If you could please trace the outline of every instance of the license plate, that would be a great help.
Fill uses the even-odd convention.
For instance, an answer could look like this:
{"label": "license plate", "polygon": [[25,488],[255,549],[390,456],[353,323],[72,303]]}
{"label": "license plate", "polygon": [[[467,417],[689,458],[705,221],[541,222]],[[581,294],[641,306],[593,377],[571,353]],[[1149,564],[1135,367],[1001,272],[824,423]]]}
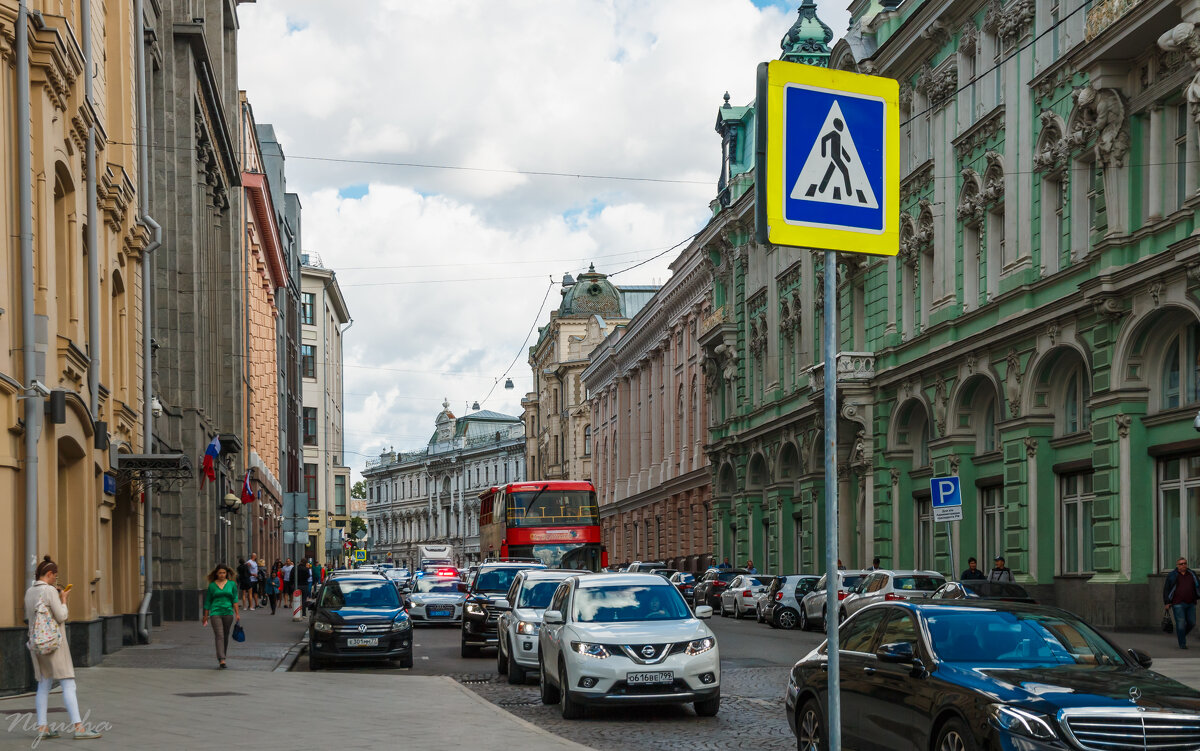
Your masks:
{"label": "license plate", "polygon": [[448,609],[440,609],[430,608],[428,611],[429,616],[433,617],[444,616],[450,616],[452,613],[452,611]]}
{"label": "license plate", "polygon": [[347,647],[355,647],[359,646],[366,647],[373,647],[378,646],[378,637],[373,637],[371,638],[347,638]]}
{"label": "license plate", "polygon": [[632,684],[668,684],[673,682],[673,671],[660,671],[657,672],[627,673],[627,683]]}

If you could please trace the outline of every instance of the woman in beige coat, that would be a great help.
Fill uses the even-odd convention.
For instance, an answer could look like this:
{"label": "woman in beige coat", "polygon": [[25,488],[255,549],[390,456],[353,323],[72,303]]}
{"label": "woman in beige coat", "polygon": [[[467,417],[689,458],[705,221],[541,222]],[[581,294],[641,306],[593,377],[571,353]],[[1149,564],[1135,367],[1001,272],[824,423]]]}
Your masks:
{"label": "woman in beige coat", "polygon": [[[34,674],[37,681],[36,708],[39,738],[58,738],[60,733],[49,726],[47,719],[49,691],[54,681],[58,680],[62,689],[63,700],[71,721],[74,725],[74,739],[100,738],[100,734],[89,730],[83,725],[77,700],[73,666],[65,626],[68,616],[67,602],[70,589],[60,590],[57,586],[58,568],[48,555],[36,568],[36,580],[25,594],[25,607],[30,636],[30,651],[33,662]],[[39,655],[32,646],[38,603],[45,603],[58,626],[60,638],[58,648],[49,654]]]}

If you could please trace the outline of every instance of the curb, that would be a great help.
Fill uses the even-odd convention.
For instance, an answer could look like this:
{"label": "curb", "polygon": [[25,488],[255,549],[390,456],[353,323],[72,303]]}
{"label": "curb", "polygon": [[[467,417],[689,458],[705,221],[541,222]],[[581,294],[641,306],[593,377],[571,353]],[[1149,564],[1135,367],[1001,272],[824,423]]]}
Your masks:
{"label": "curb", "polygon": [[306,639],[303,638],[291,647],[276,664],[271,672],[290,672],[301,655],[306,648]]}
{"label": "curb", "polygon": [[489,709],[494,713],[514,721],[537,734],[555,739],[561,743],[564,748],[576,751],[595,751],[592,748],[559,736],[526,720],[515,715],[482,697],[449,676],[437,676],[446,681],[477,703]]}

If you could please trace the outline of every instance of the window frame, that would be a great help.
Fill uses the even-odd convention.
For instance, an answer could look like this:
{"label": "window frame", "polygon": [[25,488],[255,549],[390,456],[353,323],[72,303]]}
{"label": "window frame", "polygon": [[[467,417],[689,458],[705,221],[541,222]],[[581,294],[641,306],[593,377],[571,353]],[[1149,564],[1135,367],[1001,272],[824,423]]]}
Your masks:
{"label": "window frame", "polygon": [[[1156,463],[1156,529],[1157,563],[1160,574],[1174,570],[1176,561],[1182,555],[1192,562],[1200,557],[1200,454],[1186,454],[1160,458]],[[1177,490],[1178,516],[1177,538],[1171,542],[1167,538],[1170,532],[1165,511],[1165,491]],[[1164,476],[1169,465],[1177,462],[1178,466],[1174,478]],[[1189,513],[1192,506],[1196,508],[1194,517]],[[1189,467],[1192,460],[1197,461],[1197,467]],[[1198,495],[1195,499],[1189,497],[1193,491]]]}
{"label": "window frame", "polygon": [[309,344],[301,344],[301,374],[303,378],[316,379],[316,346]]}
{"label": "window frame", "polygon": [[311,326],[315,325],[315,293],[309,292],[301,292],[301,324]]}
{"label": "window frame", "polygon": [[[1057,478],[1059,511],[1058,516],[1059,532],[1058,536],[1059,570],[1060,575],[1072,575],[1085,576],[1095,573],[1093,551],[1095,521],[1093,511],[1096,497],[1093,485],[1093,470],[1088,470],[1060,474]],[[1072,525],[1071,512],[1073,508],[1076,512]],[[1071,542],[1074,542],[1074,556],[1071,555]],[[1086,490],[1082,490],[1082,482],[1086,478]],[[1070,487],[1073,482],[1081,484],[1076,488]]]}

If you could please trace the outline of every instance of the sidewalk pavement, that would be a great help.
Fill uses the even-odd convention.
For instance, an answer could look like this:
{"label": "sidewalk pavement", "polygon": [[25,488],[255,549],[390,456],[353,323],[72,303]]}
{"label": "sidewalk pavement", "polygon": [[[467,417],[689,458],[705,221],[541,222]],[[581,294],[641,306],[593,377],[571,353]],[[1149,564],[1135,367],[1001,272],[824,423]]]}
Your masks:
{"label": "sidewalk pavement", "polygon": [[[208,749],[246,745],[258,751],[294,751],[300,748],[513,748],[525,751],[588,751],[587,747],[556,736],[510,714],[447,677],[378,675],[358,672],[278,673],[98,667],[76,670],[80,706],[90,726],[104,733],[101,739],[86,742],[86,749]],[[0,751],[29,749],[34,739],[33,697],[0,699]],[[51,723],[67,723],[59,694],[50,700]],[[37,748],[50,751],[72,742],[66,734],[63,740],[44,740]]]}
{"label": "sidewalk pavement", "polygon": [[[217,666],[214,636],[211,626],[204,626],[198,621],[168,622],[152,631],[150,644],[127,647],[103,657],[100,667],[213,669]],[[290,609],[279,608],[273,616],[268,608],[242,612],[241,622],[246,634],[246,642],[239,643],[230,639],[227,660],[228,670],[272,671],[306,635],[307,619],[293,623]]]}

